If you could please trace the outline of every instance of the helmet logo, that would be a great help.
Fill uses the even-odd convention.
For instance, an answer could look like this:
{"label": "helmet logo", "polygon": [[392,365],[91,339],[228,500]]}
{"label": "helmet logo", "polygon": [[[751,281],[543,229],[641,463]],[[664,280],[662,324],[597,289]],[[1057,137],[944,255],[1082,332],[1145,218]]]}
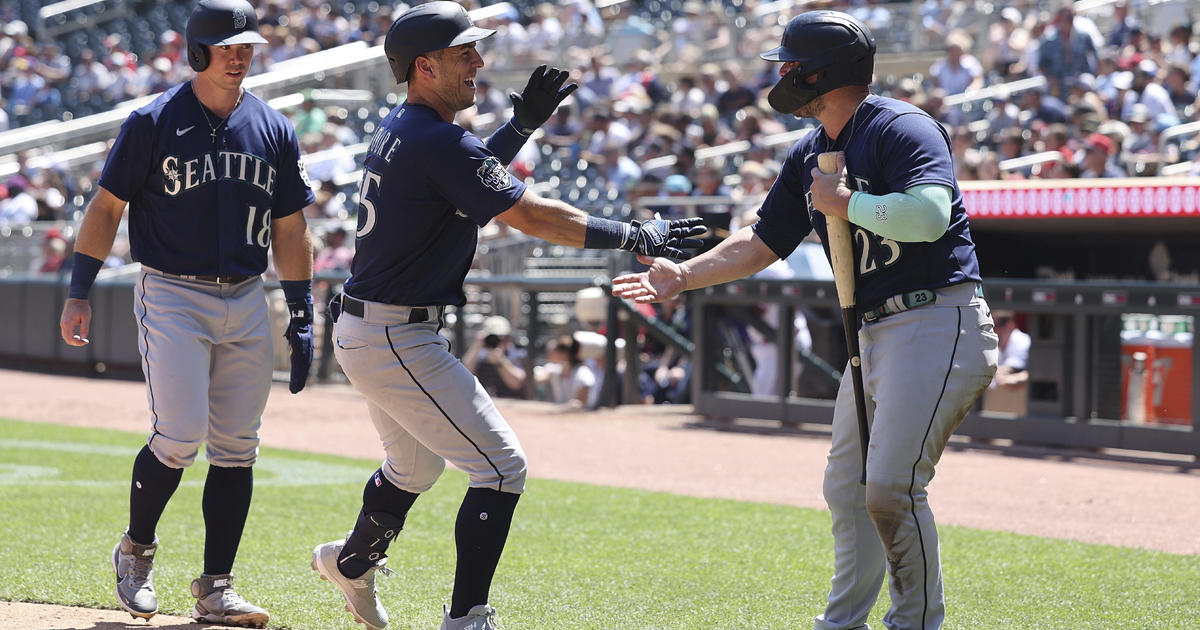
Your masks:
{"label": "helmet logo", "polygon": [[234,8],[233,13],[233,23],[235,31],[245,29],[247,22],[246,16],[242,8]]}

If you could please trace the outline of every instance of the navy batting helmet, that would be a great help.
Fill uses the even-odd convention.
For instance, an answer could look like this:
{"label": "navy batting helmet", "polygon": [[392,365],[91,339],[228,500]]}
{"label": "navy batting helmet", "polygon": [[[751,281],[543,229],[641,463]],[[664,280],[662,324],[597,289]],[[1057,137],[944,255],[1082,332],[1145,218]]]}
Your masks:
{"label": "navy batting helmet", "polygon": [[258,19],[254,8],[245,0],[200,0],[191,14],[186,25],[187,55],[189,64],[195,71],[200,72],[207,68],[210,62],[210,55],[205,45],[214,46],[253,43],[268,43],[258,32]]}
{"label": "navy batting helmet", "polygon": [[397,83],[405,83],[411,65],[418,56],[429,52],[482,40],[494,34],[494,30],[476,27],[464,8],[455,2],[444,0],[437,0],[408,9],[391,25],[385,39],[384,50]]}
{"label": "navy batting helmet", "polygon": [[[822,10],[801,13],[790,20],[783,34],[781,45],[760,55],[766,61],[799,62],[799,66],[787,73],[769,93],[768,100],[771,106],[780,113],[792,113],[815,98],[836,88],[852,85],[869,85],[872,79],[876,49],[874,37],[866,26],[850,15],[835,11]],[[815,83],[806,83],[805,79],[814,74],[818,75]]]}

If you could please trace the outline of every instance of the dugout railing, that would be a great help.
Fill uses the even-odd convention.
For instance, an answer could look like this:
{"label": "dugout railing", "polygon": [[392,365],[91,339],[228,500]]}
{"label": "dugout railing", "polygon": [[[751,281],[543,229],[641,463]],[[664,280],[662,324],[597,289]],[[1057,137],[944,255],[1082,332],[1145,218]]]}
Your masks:
{"label": "dugout railing", "polygon": [[[1131,392],[1130,334],[1122,334],[1124,315],[1166,316],[1189,322],[1200,310],[1200,287],[1147,283],[1050,282],[1033,280],[986,279],[984,285],[990,307],[1023,313],[1033,340],[1029,360],[1030,385],[1024,413],[989,412],[977,404],[956,433],[980,439],[1005,438],[1024,443],[1090,448],[1114,448],[1200,456],[1200,439],[1197,435],[1200,400],[1190,394],[1200,385],[1200,356],[1188,344],[1179,355],[1188,357],[1182,365],[1177,356],[1174,368],[1188,374],[1185,382],[1167,381],[1162,374],[1147,374],[1142,393]],[[693,329],[702,332],[696,339],[695,365],[716,366],[725,348],[715,343],[714,324],[728,318],[730,310],[748,305],[776,304],[783,310],[776,336],[781,356],[792,356],[791,312],[797,308],[837,308],[833,283],[810,281],[744,280],[693,292]],[[794,396],[790,373],[791,361],[781,361],[779,373],[781,395],[764,396],[724,389],[718,385],[721,379],[710,369],[698,370],[693,385],[694,411],[715,422],[746,418],[775,421],[787,426],[831,423],[833,399]],[[1155,422],[1130,419],[1130,396],[1165,396],[1191,401],[1185,417]],[[827,358],[836,365],[844,365],[845,354]],[[910,358],[916,364],[924,359],[919,353]]]}

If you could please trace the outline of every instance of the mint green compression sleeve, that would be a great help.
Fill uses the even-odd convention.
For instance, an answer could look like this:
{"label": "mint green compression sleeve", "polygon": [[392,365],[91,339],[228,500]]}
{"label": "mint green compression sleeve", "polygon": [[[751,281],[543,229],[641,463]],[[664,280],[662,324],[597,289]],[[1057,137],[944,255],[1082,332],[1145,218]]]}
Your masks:
{"label": "mint green compression sleeve", "polygon": [[858,191],[853,192],[849,202],[848,216],[851,223],[861,226],[881,236],[902,242],[932,242],[941,237],[948,229],[951,210],[951,188],[937,184],[923,184],[908,189],[901,193],[892,193],[880,196]]}

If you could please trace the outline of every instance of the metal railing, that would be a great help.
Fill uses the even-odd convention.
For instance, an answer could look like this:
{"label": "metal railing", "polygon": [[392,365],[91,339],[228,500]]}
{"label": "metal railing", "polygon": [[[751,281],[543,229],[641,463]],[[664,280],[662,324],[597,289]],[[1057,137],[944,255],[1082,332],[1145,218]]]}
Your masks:
{"label": "metal railing", "polygon": [[[1023,415],[988,413],[977,405],[956,433],[981,438],[1005,438],[1031,443],[1067,445],[1086,448],[1118,448],[1200,456],[1200,397],[1191,395],[1189,417],[1170,424],[1143,424],[1126,420],[1128,401],[1122,399],[1129,379],[1129,362],[1123,359],[1122,315],[1128,313],[1200,316],[1200,288],[1150,283],[1062,283],[1027,280],[988,279],[984,283],[990,307],[1028,314],[1033,342],[1029,360],[1030,384],[1027,412]],[[781,395],[769,397],[721,390],[714,386],[713,375],[701,372],[693,385],[693,403],[697,412],[711,418],[755,418],[776,420],[785,425],[826,424],[832,421],[833,399],[795,397],[786,386]],[[702,331],[727,307],[770,302],[785,308],[802,307],[837,308],[833,283],[759,280],[744,280],[693,292],[693,330]],[[697,337],[696,364],[711,364],[720,349],[707,334]],[[1190,372],[1189,391],[1200,391],[1200,355],[1192,345],[1187,368]],[[789,356],[790,318],[780,317],[784,331],[777,336],[781,356]],[[826,358],[843,362],[844,356]]]}

